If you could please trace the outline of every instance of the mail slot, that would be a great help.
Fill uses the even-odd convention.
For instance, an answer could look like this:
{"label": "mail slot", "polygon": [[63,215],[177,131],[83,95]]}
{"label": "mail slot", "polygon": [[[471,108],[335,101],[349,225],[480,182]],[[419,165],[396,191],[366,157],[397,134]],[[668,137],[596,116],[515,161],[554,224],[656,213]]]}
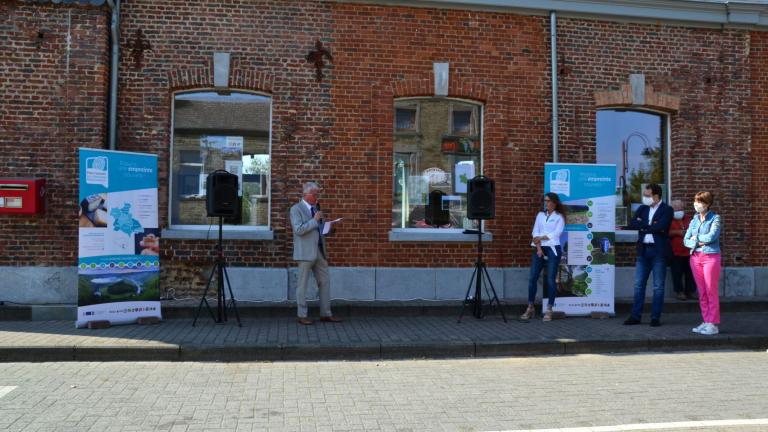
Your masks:
{"label": "mail slot", "polygon": [[0,214],[42,214],[45,209],[45,179],[39,178],[0,178]]}

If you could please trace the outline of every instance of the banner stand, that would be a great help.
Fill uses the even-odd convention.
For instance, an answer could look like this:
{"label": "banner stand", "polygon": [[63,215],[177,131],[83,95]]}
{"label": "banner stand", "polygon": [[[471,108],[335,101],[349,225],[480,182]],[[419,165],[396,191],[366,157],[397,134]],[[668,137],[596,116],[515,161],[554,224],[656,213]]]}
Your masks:
{"label": "banner stand", "polygon": [[106,328],[112,325],[133,323],[150,318],[159,321],[161,317],[160,304],[159,270],[160,232],[158,223],[157,176],[157,156],[153,155],[86,148],[80,148],[79,153],[80,161],[78,215],[79,237],[78,266],[78,306],[76,327]]}
{"label": "banner stand", "polygon": [[603,164],[581,164],[547,163],[545,167],[545,193],[556,193],[567,210],[565,228],[561,237],[561,245],[563,252],[557,277],[557,295],[553,310],[563,312],[569,315],[591,316],[599,318],[615,314],[616,165]]}

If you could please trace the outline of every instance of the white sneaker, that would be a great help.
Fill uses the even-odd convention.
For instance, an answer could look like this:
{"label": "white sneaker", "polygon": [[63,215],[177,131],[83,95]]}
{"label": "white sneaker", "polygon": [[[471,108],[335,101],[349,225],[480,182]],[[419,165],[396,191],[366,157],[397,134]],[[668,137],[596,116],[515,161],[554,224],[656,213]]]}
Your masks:
{"label": "white sneaker", "polygon": [[709,323],[702,329],[701,329],[699,333],[703,335],[715,335],[719,333],[719,330],[717,326],[711,323]]}
{"label": "white sneaker", "polygon": [[701,324],[691,330],[695,333],[700,333],[701,331],[707,324],[706,322],[702,322]]}

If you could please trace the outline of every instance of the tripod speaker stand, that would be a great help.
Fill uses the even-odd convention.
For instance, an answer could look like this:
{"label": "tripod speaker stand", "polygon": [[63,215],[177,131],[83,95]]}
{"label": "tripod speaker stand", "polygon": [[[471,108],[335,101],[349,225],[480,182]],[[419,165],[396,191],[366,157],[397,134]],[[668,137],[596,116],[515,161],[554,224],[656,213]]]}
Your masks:
{"label": "tripod speaker stand", "polygon": [[[238,198],[238,176],[223,170],[216,170],[209,175],[206,180],[206,209],[209,217],[219,217],[219,230],[218,243],[216,247],[216,258],[193,323],[195,325],[204,304],[216,323],[221,323],[227,321],[227,295],[225,285],[229,292],[230,302],[238,322],[238,326],[242,326],[226,268],[226,260],[223,254],[223,220],[224,216],[231,217],[240,214],[240,202]],[[217,294],[217,314],[215,317],[207,298],[207,294],[214,276],[216,274]]]}
{"label": "tripod speaker stand", "polygon": [[[480,319],[484,317],[484,313],[482,301],[483,282],[485,281],[485,292],[489,299],[489,305],[491,308],[495,305],[500,313],[505,323],[507,321],[486,266],[483,260],[482,225],[478,219],[479,229],[476,231],[478,235],[477,258],[475,262],[475,266],[466,294],[458,320],[459,324],[461,322],[465,309],[468,304],[472,304],[472,313],[475,318]],[[470,294],[473,285],[475,289],[474,299]]]}
{"label": "tripod speaker stand", "polygon": [[[219,216],[219,234],[218,243],[216,247],[216,257],[213,268],[209,277],[194,320],[192,324],[194,327],[204,304],[208,310],[213,320],[217,323],[227,322],[227,296],[225,288],[225,283],[229,292],[230,304],[234,311],[237,320],[238,326],[242,326],[237,308],[237,304],[232,291],[226,268],[226,260],[223,254],[222,239],[223,216]],[[207,298],[207,294],[210,288],[214,275],[216,275],[217,309],[217,314],[215,317]]]}

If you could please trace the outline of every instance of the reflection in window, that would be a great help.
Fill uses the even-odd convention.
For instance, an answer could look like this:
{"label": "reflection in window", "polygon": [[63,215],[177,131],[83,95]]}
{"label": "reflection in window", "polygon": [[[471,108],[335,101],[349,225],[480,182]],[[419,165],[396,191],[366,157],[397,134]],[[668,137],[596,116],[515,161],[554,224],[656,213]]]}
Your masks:
{"label": "reflection in window", "polygon": [[418,104],[403,104],[395,108],[395,131],[401,133],[406,132],[418,132]]}
{"label": "reflection in window", "polygon": [[[473,177],[480,174],[481,150],[481,107],[475,104],[440,98],[396,101],[394,118],[393,201],[392,228],[446,228],[471,229],[476,227],[476,221],[467,219],[467,183]],[[441,191],[440,202],[429,206],[429,195],[435,191]],[[448,213],[447,223],[433,211],[439,209]],[[419,132],[409,134],[401,133],[406,131]]]}
{"label": "reflection in window", "polygon": [[664,116],[657,114],[637,111],[615,110],[602,110],[597,112],[596,127],[597,150],[596,155],[597,163],[616,164],[617,170],[616,204],[617,205],[616,218],[617,227],[625,226],[633,213],[641,204],[642,189],[646,184],[657,183],[665,190],[665,173]]}
{"label": "reflection in window", "polygon": [[228,225],[265,226],[269,224],[270,122],[271,98],[263,96],[241,93],[222,95],[211,92],[177,94],[174,99],[174,123],[172,148],[171,197],[171,225],[210,225],[206,210],[206,177],[213,171],[223,169],[239,176],[241,211],[237,217],[224,219]]}

